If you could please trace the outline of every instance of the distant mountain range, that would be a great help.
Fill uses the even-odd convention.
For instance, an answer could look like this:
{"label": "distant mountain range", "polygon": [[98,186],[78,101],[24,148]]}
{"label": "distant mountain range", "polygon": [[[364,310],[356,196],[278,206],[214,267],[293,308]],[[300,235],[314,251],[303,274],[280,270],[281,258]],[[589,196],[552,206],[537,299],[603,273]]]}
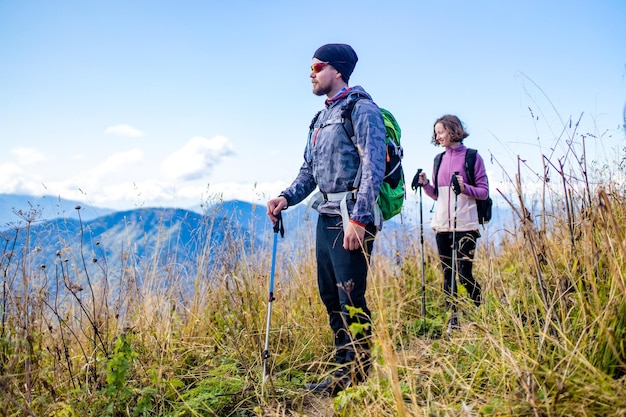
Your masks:
{"label": "distant mountain range", "polygon": [[[64,199],[52,196],[33,196],[18,194],[0,194],[0,230],[12,229],[25,226],[29,222],[33,224],[49,222],[60,219],[72,219],[87,222],[100,218],[102,222],[109,224],[119,219],[121,212],[125,216],[129,216],[131,212],[144,213],[152,212],[157,213],[170,213],[173,209],[156,207],[119,211],[107,208],[93,206],[84,202]],[[265,213],[265,206],[237,200],[217,202],[209,206],[197,206],[190,208],[176,208],[175,212],[187,212],[200,216],[219,217],[226,218],[237,223],[244,228],[253,229],[257,232],[265,232],[271,229],[271,225]],[[304,211],[304,207],[300,206],[295,210],[300,217]],[[289,213],[286,217],[293,217]]]}
{"label": "distant mountain range", "polygon": [[81,206],[81,216],[83,220],[89,220],[112,213],[115,210],[92,206],[83,202],[63,199],[59,197],[49,196],[32,196],[20,194],[0,194],[0,230],[23,222],[29,218],[34,218],[38,221],[44,221],[59,218],[78,218],[76,207]]}
{"label": "distant mountain range", "polygon": [[[220,202],[204,208],[204,213],[174,208],[141,208],[123,211],[116,211],[89,206],[81,202],[64,200],[52,197],[33,197],[6,194],[0,196],[1,216],[4,224],[0,229],[1,255],[9,274],[19,275],[17,271],[44,268],[48,271],[67,266],[71,270],[102,272],[119,276],[124,269],[145,270],[152,267],[164,272],[169,268],[183,268],[187,275],[203,274],[213,276],[216,268],[227,269],[244,256],[249,263],[264,248],[274,231],[265,213],[265,207],[240,201]],[[296,228],[308,223],[299,217],[304,213],[304,207],[284,213],[287,233],[292,236],[297,233]]]}
{"label": "distant mountain range", "polygon": [[[64,262],[83,268],[90,264],[94,267],[117,271],[140,264],[173,265],[185,268],[188,274],[202,273],[210,268],[225,267],[244,255],[248,262],[268,246],[273,230],[265,211],[265,206],[235,200],[216,203],[199,211],[170,208],[142,208],[120,211],[96,207],[77,201],[65,200],[51,196],[41,197],[7,194],[1,194],[0,199],[0,236],[5,259],[12,259],[13,268],[40,266],[49,267]],[[380,237],[390,239],[377,245],[379,253],[399,253],[407,240],[398,238],[401,234],[410,241],[419,238],[418,207],[407,202],[403,214],[386,222]],[[316,213],[301,204],[284,212],[285,236],[290,252],[296,257],[300,246],[313,244]],[[496,239],[505,224],[504,213],[494,206],[494,217],[486,232],[481,232],[486,239]],[[431,202],[423,205],[425,237],[428,241],[433,242],[433,234],[429,224]]]}

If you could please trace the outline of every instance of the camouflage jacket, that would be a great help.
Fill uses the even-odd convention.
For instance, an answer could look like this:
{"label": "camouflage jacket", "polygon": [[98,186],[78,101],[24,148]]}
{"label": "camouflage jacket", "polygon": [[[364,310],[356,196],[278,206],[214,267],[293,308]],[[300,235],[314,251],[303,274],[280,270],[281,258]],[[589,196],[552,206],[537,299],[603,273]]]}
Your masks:
{"label": "camouflage jacket", "polygon": [[[290,207],[302,201],[318,187],[322,193],[338,193],[353,190],[355,181],[361,167],[356,200],[347,201],[350,219],[362,224],[374,223],[374,210],[379,210],[375,204],[384,176],[386,160],[385,128],[381,111],[362,87],[356,86],[349,89],[337,98],[327,100],[310,132],[304,154],[304,161],[296,178],[290,186],[280,194],[286,198]],[[358,99],[351,114],[355,138],[355,142],[348,136],[342,122],[341,113],[347,102],[354,99],[355,91],[369,98]],[[333,215],[341,215],[338,201],[322,201],[316,208],[320,214]]]}

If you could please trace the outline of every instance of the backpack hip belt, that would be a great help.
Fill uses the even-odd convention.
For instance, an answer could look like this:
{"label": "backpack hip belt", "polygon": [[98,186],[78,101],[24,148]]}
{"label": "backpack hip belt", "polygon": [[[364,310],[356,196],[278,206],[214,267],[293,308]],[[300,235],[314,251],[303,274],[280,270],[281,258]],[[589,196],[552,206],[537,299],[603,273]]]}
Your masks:
{"label": "backpack hip belt", "polygon": [[328,202],[329,201],[341,201],[345,197],[346,199],[350,199],[354,201],[356,201],[357,195],[358,190],[355,190],[351,191],[335,193],[329,193],[321,192],[321,193],[323,197],[324,201]]}
{"label": "backpack hip belt", "polygon": [[[326,193],[318,191],[310,197],[307,208],[316,208],[322,201],[329,202],[340,201],[340,211],[342,219],[343,229],[345,233],[350,222],[350,216],[348,212],[347,205],[348,198],[349,200],[356,201],[358,190],[354,190],[350,191],[333,193]],[[379,207],[377,201],[374,204],[374,221],[377,226],[381,216]]]}

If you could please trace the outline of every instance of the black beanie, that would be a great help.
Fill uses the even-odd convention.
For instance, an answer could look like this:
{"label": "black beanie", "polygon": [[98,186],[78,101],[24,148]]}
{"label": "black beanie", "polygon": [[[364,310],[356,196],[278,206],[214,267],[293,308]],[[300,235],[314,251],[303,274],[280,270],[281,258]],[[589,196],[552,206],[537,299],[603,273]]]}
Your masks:
{"label": "black beanie", "polygon": [[335,68],[341,74],[344,81],[347,83],[355,67],[358,60],[358,56],[352,47],[346,44],[327,44],[318,48],[312,57],[324,62],[327,62]]}

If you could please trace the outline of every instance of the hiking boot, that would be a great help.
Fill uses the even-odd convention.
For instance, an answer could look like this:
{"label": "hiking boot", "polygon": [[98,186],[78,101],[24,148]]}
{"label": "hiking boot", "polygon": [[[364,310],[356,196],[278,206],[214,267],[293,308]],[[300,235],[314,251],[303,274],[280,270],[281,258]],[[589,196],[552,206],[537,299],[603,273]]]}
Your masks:
{"label": "hiking boot", "polygon": [[460,326],[457,314],[456,312],[452,312],[447,325],[446,333],[449,335],[453,332],[459,330],[460,330]]}
{"label": "hiking boot", "polygon": [[333,396],[350,386],[351,382],[350,374],[344,374],[340,376],[329,377],[320,382],[316,383],[309,383],[305,384],[305,389],[310,392],[317,394],[324,394]]}

